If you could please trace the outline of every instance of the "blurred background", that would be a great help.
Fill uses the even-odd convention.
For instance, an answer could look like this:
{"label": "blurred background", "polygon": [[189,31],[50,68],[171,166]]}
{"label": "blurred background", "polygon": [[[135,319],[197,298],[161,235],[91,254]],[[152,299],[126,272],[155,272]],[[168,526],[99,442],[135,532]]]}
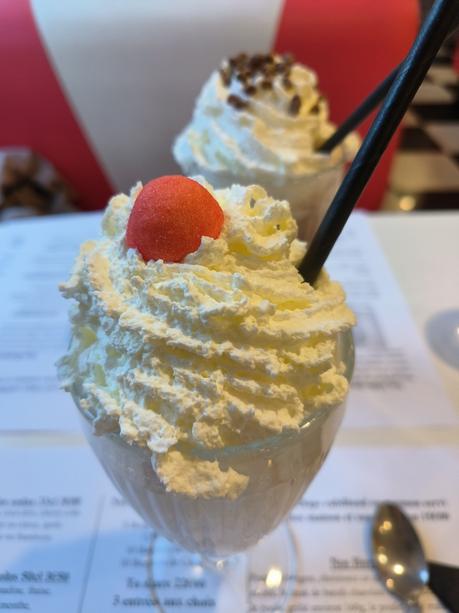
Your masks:
{"label": "blurred background", "polygon": [[[431,3],[414,0],[346,0],[234,0],[230,2],[145,0],[84,0],[56,3],[51,0],[3,0],[0,4],[0,70],[4,80],[0,100],[0,221],[27,216],[103,208],[111,194],[128,188],[138,180],[147,180],[157,175],[178,172],[171,153],[171,143],[190,118],[197,93],[208,76],[225,57],[240,52],[289,52],[318,73],[320,89],[329,99],[332,120],[339,123],[405,56]],[[358,205],[369,210],[398,211],[455,209],[459,207],[459,56],[457,35],[451,37],[441,50],[405,118],[404,125],[395,136]],[[364,136],[371,119],[359,130]]]}

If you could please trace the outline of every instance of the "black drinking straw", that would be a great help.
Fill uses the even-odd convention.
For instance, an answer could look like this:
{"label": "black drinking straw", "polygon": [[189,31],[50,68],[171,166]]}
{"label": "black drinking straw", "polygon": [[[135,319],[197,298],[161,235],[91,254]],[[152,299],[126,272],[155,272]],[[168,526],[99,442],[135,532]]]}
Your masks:
{"label": "black drinking straw", "polygon": [[320,153],[329,153],[351,132],[380,104],[387,94],[394,81],[399,69],[401,65],[394,69],[344,121],[337,129],[316,151]]}
{"label": "black drinking straw", "polygon": [[[364,100],[343,122],[331,136],[325,141],[321,145],[316,151],[320,153],[329,153],[338,145],[342,142],[342,140],[362,123],[371,112],[383,101],[392,85],[399,70],[402,64],[399,64]],[[448,34],[452,33],[458,24],[456,20],[449,26]]]}
{"label": "black drinking straw", "polygon": [[365,139],[313,239],[298,270],[306,282],[313,284],[319,273],[365,186],[427,72],[436,54],[452,25],[459,16],[459,0],[436,0],[408,54],[402,64],[381,108],[378,113]]}

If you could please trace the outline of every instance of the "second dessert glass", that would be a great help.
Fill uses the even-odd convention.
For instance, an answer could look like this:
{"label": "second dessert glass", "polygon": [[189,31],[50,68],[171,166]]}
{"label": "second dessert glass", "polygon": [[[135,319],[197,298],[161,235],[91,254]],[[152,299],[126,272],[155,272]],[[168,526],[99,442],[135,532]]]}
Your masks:
{"label": "second dessert glass", "polygon": [[[233,446],[214,451],[194,448],[193,452],[202,459],[217,460],[223,469],[230,467],[250,477],[248,486],[236,500],[195,498],[166,491],[155,473],[148,449],[126,443],[115,433],[95,435],[91,420],[80,410],[85,435],[104,469],[121,494],[148,524],[171,543],[162,542],[155,535],[149,570],[151,575],[149,584],[159,610],[167,611],[167,600],[155,593],[157,586],[175,586],[177,579],[177,549],[171,542],[196,555],[189,556],[179,570],[181,585],[194,586],[198,578],[200,588],[208,595],[204,610],[209,610],[210,601],[221,611],[248,610],[258,598],[269,599],[269,604],[279,610],[285,607],[294,587],[296,557],[293,535],[287,528],[278,527],[301,497],[321,467],[330,449],[342,419],[345,407],[344,402],[313,412],[297,432],[281,434],[239,446]],[[354,349],[351,331],[338,336],[336,363],[343,365],[346,378],[350,383],[354,362]]]}
{"label": "second dessert glass", "polygon": [[178,136],[173,146],[173,156],[184,174],[190,176],[201,175],[214,187],[224,188],[234,184],[246,185],[259,184],[274,198],[288,201],[298,225],[298,238],[310,241],[330,204],[342,179],[346,165],[354,156],[358,148],[359,138],[354,132],[329,153],[320,152],[320,146],[336,131],[329,119],[328,101],[319,91],[317,76],[314,71],[295,61],[292,55],[242,53],[223,61],[218,71],[213,72],[204,85],[197,99],[191,120]]}

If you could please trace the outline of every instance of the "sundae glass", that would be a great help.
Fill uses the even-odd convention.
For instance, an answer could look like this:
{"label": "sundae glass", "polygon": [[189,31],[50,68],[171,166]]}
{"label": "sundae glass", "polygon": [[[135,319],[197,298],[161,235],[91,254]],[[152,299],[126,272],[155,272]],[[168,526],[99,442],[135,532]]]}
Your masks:
{"label": "sundae glass", "polygon": [[354,132],[330,153],[322,153],[317,150],[336,130],[329,118],[328,100],[319,92],[317,75],[311,69],[295,61],[292,55],[266,54],[249,55],[242,53],[222,62],[220,68],[211,74],[197,99],[191,121],[178,136],[173,147],[173,156],[185,175],[201,175],[215,187],[222,188],[237,183],[244,185],[259,184],[274,198],[287,200],[298,225],[300,239],[311,240],[342,180],[346,163],[352,160],[359,146],[359,137]]}
{"label": "sundae glass", "polygon": [[[169,601],[157,586],[176,586],[178,573],[182,584],[201,589],[203,610],[248,610],[257,598],[269,598],[270,606],[284,607],[291,593],[296,561],[293,535],[281,524],[324,463],[341,421],[353,368],[352,313],[345,304],[343,290],[322,271],[315,288],[302,282],[295,265],[304,253],[304,245],[295,239],[296,227],[287,203],[273,200],[258,186],[214,190],[207,183],[180,177],[163,177],[112,199],[103,220],[103,238],[84,244],[70,280],[62,286],[63,294],[76,300],[71,316],[73,334],[69,349],[58,365],[62,384],[74,397],[89,444],[117,489],[154,531],[149,565],[154,602],[165,611]],[[175,238],[172,242],[168,223],[172,212]]]}

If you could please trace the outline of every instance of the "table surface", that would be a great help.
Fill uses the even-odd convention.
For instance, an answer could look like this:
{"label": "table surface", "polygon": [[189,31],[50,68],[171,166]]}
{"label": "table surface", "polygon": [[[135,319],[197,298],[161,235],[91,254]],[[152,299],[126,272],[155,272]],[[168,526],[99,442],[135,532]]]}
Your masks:
{"label": "table surface", "polygon": [[[380,243],[410,308],[422,338],[426,339],[425,328],[429,319],[441,312],[455,309],[459,313],[459,276],[456,271],[459,260],[459,213],[449,213],[373,214],[369,216],[370,225]],[[380,430],[375,428],[364,430],[341,430],[335,444],[341,447],[366,448],[413,446],[413,453],[420,453],[418,448],[423,448],[427,454],[437,445],[446,449],[459,446],[459,423],[457,427]],[[79,446],[86,444],[82,434],[78,433],[30,433],[0,434],[0,446],[24,448],[30,447]],[[459,370],[449,366],[427,346],[448,395],[459,413]]]}
{"label": "table surface", "polygon": [[[457,272],[459,261],[459,212],[446,212],[378,213],[369,214],[370,225],[380,243],[395,277],[398,282],[418,329],[450,400],[459,414],[459,369],[449,365],[433,351],[427,340],[426,325],[433,316],[453,310],[457,312],[457,324],[459,328],[459,276]],[[372,428],[367,430],[341,430],[338,434],[335,444],[356,446],[365,445],[381,446],[394,445],[405,445],[422,446],[443,445],[459,447],[459,424],[457,427],[413,428],[409,430]]]}
{"label": "table surface", "polygon": [[[459,213],[453,212],[431,213],[419,213],[406,214],[375,214],[369,216],[371,226],[379,240],[395,276],[407,301],[422,337],[426,339],[425,327],[427,323],[433,316],[445,311],[456,310],[458,315],[457,324],[459,328]],[[439,372],[448,394],[459,411],[459,371],[446,363],[429,348],[432,359]]]}

